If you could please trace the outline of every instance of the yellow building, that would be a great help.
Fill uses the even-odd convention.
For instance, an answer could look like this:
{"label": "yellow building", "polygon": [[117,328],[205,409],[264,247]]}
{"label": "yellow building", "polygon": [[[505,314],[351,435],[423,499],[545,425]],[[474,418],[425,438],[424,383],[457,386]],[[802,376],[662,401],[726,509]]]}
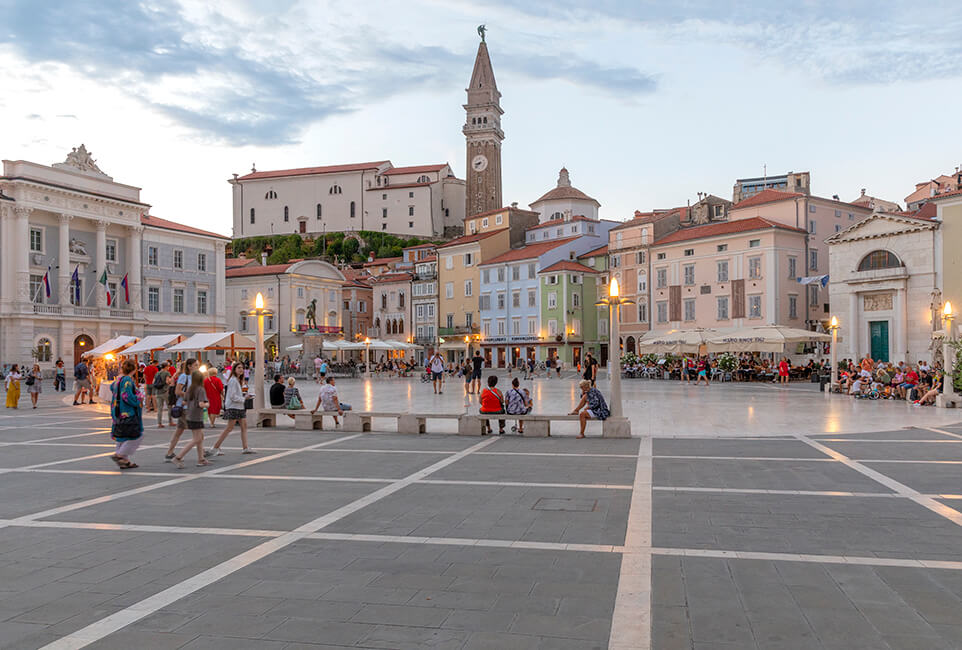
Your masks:
{"label": "yellow building", "polygon": [[937,206],[937,218],[941,223],[941,245],[936,246],[936,256],[941,258],[942,296],[943,301],[950,301],[957,312],[962,303],[962,235],[962,188],[934,196],[928,199]]}
{"label": "yellow building", "polygon": [[512,231],[511,242],[524,242],[526,229],[538,225],[539,217],[539,212],[520,209],[513,205],[471,216],[464,219],[464,231],[465,235],[481,234],[501,230],[508,229]]}

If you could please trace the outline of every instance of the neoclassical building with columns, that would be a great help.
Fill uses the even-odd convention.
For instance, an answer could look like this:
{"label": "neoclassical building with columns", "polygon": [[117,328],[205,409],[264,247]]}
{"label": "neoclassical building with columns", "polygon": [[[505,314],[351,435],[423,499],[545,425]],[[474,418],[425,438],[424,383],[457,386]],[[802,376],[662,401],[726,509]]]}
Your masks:
{"label": "neoclassical building with columns", "polygon": [[116,336],[223,331],[226,327],[224,254],[227,237],[149,215],[150,206],[140,200],[140,188],[116,182],[101,171],[83,145],[70,153],[64,162],[49,166],[21,160],[4,160],[0,189],[0,364],[37,362],[49,369],[59,357],[69,366],[84,352]]}

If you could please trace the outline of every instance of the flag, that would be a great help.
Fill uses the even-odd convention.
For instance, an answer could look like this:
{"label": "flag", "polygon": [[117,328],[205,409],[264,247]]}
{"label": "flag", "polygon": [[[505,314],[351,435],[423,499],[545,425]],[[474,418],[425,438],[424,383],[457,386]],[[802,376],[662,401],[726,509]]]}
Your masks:
{"label": "flag", "polygon": [[129,292],[127,275],[126,273],[121,282],[121,286],[124,288],[125,294],[125,301],[128,305],[130,303],[129,296]]}
{"label": "flag", "polygon": [[51,292],[49,278],[49,274],[52,267],[48,266],[48,271],[44,274],[43,279],[45,294],[47,298],[51,298]]}
{"label": "flag", "polygon": [[105,288],[107,287],[108,279],[107,275],[106,270],[104,270],[98,282],[104,286]]}
{"label": "flag", "polygon": [[106,297],[107,307],[111,306],[113,299],[112,295],[109,289],[107,289],[106,292]]}
{"label": "flag", "polygon": [[74,287],[74,301],[78,306],[81,302],[81,292],[79,274],[79,265],[77,265],[71,277],[71,282]]}

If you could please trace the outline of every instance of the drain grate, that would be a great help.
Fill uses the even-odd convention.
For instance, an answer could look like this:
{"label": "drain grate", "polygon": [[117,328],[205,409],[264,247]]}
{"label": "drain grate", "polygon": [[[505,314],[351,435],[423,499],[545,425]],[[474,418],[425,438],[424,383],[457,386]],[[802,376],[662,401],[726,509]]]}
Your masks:
{"label": "drain grate", "polygon": [[531,509],[535,510],[550,511],[585,512],[590,512],[594,511],[597,505],[597,500],[587,499],[561,498],[540,498]]}

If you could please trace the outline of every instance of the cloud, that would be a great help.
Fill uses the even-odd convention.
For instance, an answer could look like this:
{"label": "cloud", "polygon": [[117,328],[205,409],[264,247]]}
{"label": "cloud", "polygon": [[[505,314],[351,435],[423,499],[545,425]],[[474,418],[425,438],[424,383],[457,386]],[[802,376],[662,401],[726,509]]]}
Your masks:
{"label": "cloud", "polygon": [[[427,87],[446,88],[464,83],[473,61],[474,50],[461,52],[439,46],[411,45],[409,35],[391,36],[367,26],[349,10],[333,12],[334,7],[296,3],[264,3],[253,0],[219,10],[206,4],[165,4],[128,0],[44,0],[0,0],[6,24],[0,31],[0,44],[6,44],[30,64],[65,64],[78,74],[134,95],[160,113],[214,141],[238,145],[274,145],[294,143],[311,124],[399,94]],[[607,67],[572,54],[529,55],[509,50],[499,54],[499,72],[514,71],[534,79],[563,79],[618,95],[651,92],[655,79],[629,67]]]}

